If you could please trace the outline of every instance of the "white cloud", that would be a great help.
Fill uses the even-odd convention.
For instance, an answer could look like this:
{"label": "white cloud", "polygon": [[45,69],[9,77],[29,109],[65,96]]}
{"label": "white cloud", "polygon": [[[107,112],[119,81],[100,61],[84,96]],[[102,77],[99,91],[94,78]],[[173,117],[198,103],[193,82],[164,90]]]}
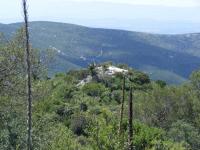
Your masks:
{"label": "white cloud", "polygon": [[61,0],[64,1],[69,1],[76,2],[74,1],[83,2],[98,2],[115,3],[122,4],[139,5],[143,5],[160,6],[177,7],[193,7],[200,6],[200,1],[198,0]]}

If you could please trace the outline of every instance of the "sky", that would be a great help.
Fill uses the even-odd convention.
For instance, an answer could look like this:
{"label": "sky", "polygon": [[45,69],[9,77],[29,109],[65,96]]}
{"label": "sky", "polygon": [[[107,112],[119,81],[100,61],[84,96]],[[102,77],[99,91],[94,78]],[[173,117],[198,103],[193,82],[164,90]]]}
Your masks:
{"label": "sky", "polygon": [[[28,0],[29,20],[32,21],[52,21],[77,24],[91,27],[110,28],[137,31],[156,33],[161,33],[174,34],[196,32],[200,32],[200,0]],[[21,6],[21,0],[0,0],[0,23],[5,23],[5,24],[23,21]]]}

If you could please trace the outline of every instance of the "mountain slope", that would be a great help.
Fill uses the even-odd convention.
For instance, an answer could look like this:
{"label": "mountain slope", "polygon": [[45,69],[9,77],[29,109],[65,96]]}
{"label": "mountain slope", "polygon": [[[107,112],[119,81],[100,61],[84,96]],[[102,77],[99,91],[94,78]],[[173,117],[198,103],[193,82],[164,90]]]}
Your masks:
{"label": "mountain slope", "polygon": [[[200,64],[200,34],[170,35],[157,35],[144,33],[124,31],[120,30],[102,29],[91,28],[69,24],[49,22],[31,22],[30,24],[31,40],[35,48],[45,49],[51,47],[57,51],[57,60],[53,68],[54,71],[65,71],[73,68],[84,67],[93,61],[99,62],[106,61],[112,61],[116,63],[125,63],[135,68],[148,72],[153,79],[163,79],[167,76],[172,79],[168,83],[179,83],[186,79],[192,71],[199,68]],[[20,23],[5,25],[0,24],[0,32],[6,33],[4,35],[11,36],[22,24]],[[162,70],[158,78],[153,74],[159,70]],[[152,71],[149,70],[149,66],[151,66]]]}

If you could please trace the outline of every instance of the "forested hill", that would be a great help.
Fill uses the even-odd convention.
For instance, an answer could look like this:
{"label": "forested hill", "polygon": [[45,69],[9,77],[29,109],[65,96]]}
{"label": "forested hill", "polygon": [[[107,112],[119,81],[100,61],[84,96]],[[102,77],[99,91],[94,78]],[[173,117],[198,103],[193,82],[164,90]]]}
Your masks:
{"label": "forested hill", "polygon": [[[102,64],[91,63],[86,69],[79,69],[65,73],[58,73],[54,76],[49,78],[46,71],[49,60],[52,60],[50,53],[40,53],[35,49],[31,49],[30,61],[31,65],[30,80],[27,80],[27,66],[25,62],[26,56],[24,50],[24,30],[20,30],[13,39],[9,40],[0,37],[0,150],[23,150],[27,149],[27,124],[27,116],[31,116],[32,132],[32,149],[47,150],[123,150],[130,149],[132,143],[136,150],[200,150],[200,144],[200,71],[196,71],[192,73],[187,83],[177,86],[168,85],[163,81],[159,80],[155,81],[151,80],[148,75],[125,64],[118,64],[110,62],[100,63]],[[65,53],[54,48],[60,55]],[[97,58],[104,56],[102,52]],[[27,95],[27,87],[31,88]],[[27,105],[33,109],[26,109]],[[32,98],[27,101],[27,96]]]}
{"label": "forested hill", "polygon": [[[124,31],[120,30],[102,29],[91,28],[69,24],[50,22],[30,22],[31,40],[34,47],[43,50],[43,49],[52,48],[56,51],[57,55],[55,63],[51,67],[53,72],[58,72],[87,66],[91,61],[101,62],[110,60],[116,63],[124,63],[148,73],[152,79],[161,79],[166,81],[169,83],[179,83],[185,81],[191,72],[199,68],[200,64],[200,34],[170,35],[160,35],[144,33]],[[13,24],[0,24],[0,32],[3,32],[7,37],[11,37],[22,24],[20,23]]]}

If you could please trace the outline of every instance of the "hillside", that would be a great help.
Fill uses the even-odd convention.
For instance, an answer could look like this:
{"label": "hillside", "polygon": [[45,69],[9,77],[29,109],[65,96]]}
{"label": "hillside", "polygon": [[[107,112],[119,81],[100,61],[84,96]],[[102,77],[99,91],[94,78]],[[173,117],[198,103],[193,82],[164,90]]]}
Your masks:
{"label": "hillside", "polygon": [[[31,59],[32,68],[31,72],[32,76],[31,81],[32,113],[32,141],[33,149],[46,150],[127,150],[130,145],[126,142],[133,143],[135,150],[200,150],[200,100],[200,71],[193,72],[187,83],[180,85],[168,85],[162,80],[152,81],[148,75],[140,71],[125,64],[117,64],[110,62],[98,63],[93,63],[84,69],[79,69],[65,73],[58,73],[54,76],[49,78],[46,73],[46,62],[51,58],[46,55],[38,55],[38,51],[35,48],[32,52]],[[4,43],[0,42],[0,145],[0,150],[5,150],[18,149],[22,150],[27,149],[27,72],[25,63],[26,55],[24,55],[24,39],[22,32],[18,32],[16,37]],[[167,71],[164,71],[148,66],[144,70],[155,71],[154,75],[161,76],[165,75],[169,79]],[[66,55],[61,51],[54,48],[58,54]],[[129,140],[128,139],[133,132],[133,138]],[[69,62],[68,66],[75,65]],[[132,125],[133,131],[130,131]]]}
{"label": "hillside", "polygon": [[[170,35],[157,35],[145,33],[133,32],[119,30],[103,29],[90,28],[86,27],[69,24],[49,22],[30,22],[31,39],[33,46],[42,50],[49,48],[53,48],[57,53],[56,61],[51,68],[53,72],[65,71],[86,66],[93,61],[99,62],[108,61],[112,61],[116,63],[124,63],[130,65],[130,66],[146,72],[150,75],[152,79],[161,79],[166,81],[169,83],[180,83],[186,80],[190,73],[194,70],[198,69],[200,65],[200,34]],[[20,23],[6,25],[4,24],[0,24],[0,32],[2,32],[8,37],[12,36],[15,32],[22,24]]]}
{"label": "hillside", "polygon": [[[127,141],[129,132],[129,99],[131,92],[130,87],[133,88],[133,133],[133,144],[136,150],[199,150],[200,146],[200,112],[199,94],[200,71],[193,73],[190,82],[183,85],[175,86],[170,86],[162,81],[151,81],[147,75],[126,65],[114,65],[110,63],[102,63],[104,64],[91,65],[87,68],[74,71],[70,71],[67,73],[60,73],[51,78],[34,79],[32,88],[33,94],[33,109],[32,113],[33,131],[33,149],[52,150],[128,150],[128,145]],[[12,71],[17,74],[10,74],[6,78],[4,71],[0,78],[0,130],[0,150],[15,149],[26,150],[26,133],[27,129],[26,120],[26,97],[24,94],[24,87],[25,75],[18,71],[23,71],[21,68],[13,67]],[[122,110],[122,97],[124,97],[123,109],[123,116],[122,121],[120,118]],[[17,63],[14,63],[10,66],[6,66],[8,70]],[[1,87],[6,83],[10,83],[8,87]],[[119,129],[121,121],[121,133],[119,137]],[[22,55],[16,55],[18,59]],[[121,84],[125,84],[123,90]],[[4,62],[9,61],[4,58]],[[0,63],[1,67],[5,65]]]}

